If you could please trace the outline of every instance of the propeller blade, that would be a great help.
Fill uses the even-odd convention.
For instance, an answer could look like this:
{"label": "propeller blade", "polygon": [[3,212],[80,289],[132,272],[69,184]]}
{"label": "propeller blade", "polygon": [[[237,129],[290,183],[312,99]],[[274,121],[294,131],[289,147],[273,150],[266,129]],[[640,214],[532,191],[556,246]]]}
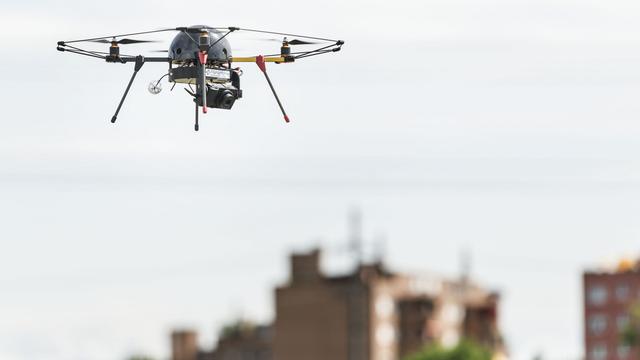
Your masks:
{"label": "propeller blade", "polygon": [[[117,44],[122,44],[127,45],[125,44],[145,43],[151,43],[156,42],[158,41],[150,40],[138,40],[125,38],[120,40],[116,41]],[[96,40],[91,40],[91,42],[101,43],[110,44],[114,41],[112,40],[103,39],[100,39]]]}
{"label": "propeller blade", "polygon": [[167,53],[170,51],[166,50],[153,50],[150,52],[159,53]]}
{"label": "propeller blade", "polygon": [[158,41],[148,40],[141,40],[129,39],[125,38],[118,41],[118,44],[126,44],[145,43],[151,43],[156,42]]}
{"label": "propeller blade", "polygon": [[[291,39],[293,40],[286,40],[286,42],[290,45],[304,45],[319,44],[319,42],[314,42],[296,39]],[[281,43],[285,40],[276,39],[274,38],[265,38],[261,39],[257,39],[261,41],[277,42]]]}
{"label": "propeller blade", "polygon": [[318,42],[312,42],[295,39],[288,41],[289,45],[305,45],[314,44],[318,44]]}

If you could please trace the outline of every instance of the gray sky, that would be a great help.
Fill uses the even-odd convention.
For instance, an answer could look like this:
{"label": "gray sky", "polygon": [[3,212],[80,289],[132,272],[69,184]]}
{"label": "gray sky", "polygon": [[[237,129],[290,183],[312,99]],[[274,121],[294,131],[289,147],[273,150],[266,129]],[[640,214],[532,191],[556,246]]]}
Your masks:
{"label": "gray sky", "polygon": [[[640,136],[638,90],[640,86],[640,4],[636,1],[537,0],[339,1],[217,2],[208,15],[185,12],[177,1],[113,1],[96,4],[80,1],[3,3],[0,13],[3,116],[0,137],[0,358],[8,360],[119,359],[133,352],[168,355],[167,333],[173,326],[192,326],[203,332],[203,345],[208,345],[220,323],[241,315],[267,321],[272,317],[272,287],[286,279],[286,254],[318,242],[334,247],[345,238],[347,209],[355,204],[364,210],[367,237],[386,234],[389,264],[396,270],[428,270],[455,276],[460,249],[471,249],[475,278],[503,292],[502,327],[515,359],[528,359],[539,351],[554,359],[577,358],[581,353],[580,269],[637,251],[640,186]],[[201,132],[194,134],[192,102],[180,91],[149,95],[146,84],[162,75],[164,66],[149,64],[142,69],[115,127],[108,122],[133,68],[54,51],[57,40],[201,23],[216,26],[242,26],[346,39],[343,52],[285,66],[271,66],[271,76],[294,122],[286,126],[256,66],[246,66],[243,81],[245,96],[232,111],[212,111],[201,120]],[[256,45],[247,37],[231,42],[248,55]]]}

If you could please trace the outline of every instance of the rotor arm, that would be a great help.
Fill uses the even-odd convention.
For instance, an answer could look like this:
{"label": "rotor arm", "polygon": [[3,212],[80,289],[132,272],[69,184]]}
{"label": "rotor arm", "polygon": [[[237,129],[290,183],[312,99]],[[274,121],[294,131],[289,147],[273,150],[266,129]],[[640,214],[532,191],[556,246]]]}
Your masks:
{"label": "rotor arm", "polygon": [[[258,58],[258,56],[252,56],[248,57],[234,57],[230,58],[231,63],[232,62],[239,62],[256,63]],[[285,58],[280,56],[259,56],[262,57],[262,62],[271,62],[278,63],[285,62]]]}
{"label": "rotor arm", "polygon": [[[311,50],[295,52],[292,52],[288,54],[278,54],[264,55],[263,59],[266,64],[270,62],[279,64],[284,63],[290,63],[303,58],[336,52],[340,51],[345,42],[341,40],[336,40],[334,43]],[[229,62],[256,62],[258,56],[251,56],[247,57],[235,57],[229,58]]]}
{"label": "rotor arm", "polygon": [[294,60],[300,59],[313,56],[340,51],[345,41],[339,40],[334,43],[312,50],[293,53],[291,55]]}
{"label": "rotor arm", "polygon": [[74,46],[68,45],[64,42],[60,40],[57,44],[57,50],[63,52],[67,52],[81,55],[86,56],[97,58],[104,60],[107,59],[107,56],[101,53],[86,50],[78,48]]}
{"label": "rotor arm", "polygon": [[[144,57],[144,62],[147,63],[167,63],[171,61],[171,59],[167,57]],[[123,63],[132,62],[136,62],[139,56],[128,56],[120,57],[121,62]]]}
{"label": "rotor arm", "polygon": [[[71,45],[70,46],[68,42],[60,41],[57,44],[57,50],[63,52],[67,52],[85,56],[87,56],[105,60],[112,63],[123,63],[136,62],[138,57],[142,55],[135,56],[125,55],[112,56],[107,53],[85,50],[75,46]],[[145,57],[143,62],[164,63],[168,63],[172,60],[168,57]]]}

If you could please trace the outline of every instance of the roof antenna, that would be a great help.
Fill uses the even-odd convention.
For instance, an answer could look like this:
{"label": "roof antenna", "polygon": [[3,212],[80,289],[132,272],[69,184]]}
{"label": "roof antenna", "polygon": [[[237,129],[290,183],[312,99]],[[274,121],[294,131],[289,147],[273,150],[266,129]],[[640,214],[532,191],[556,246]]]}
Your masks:
{"label": "roof antenna", "polygon": [[467,248],[463,248],[460,253],[460,276],[462,284],[465,285],[469,284],[470,280],[471,272],[472,260],[471,251]]}
{"label": "roof antenna", "polygon": [[381,232],[376,235],[376,239],[374,243],[374,261],[380,264],[384,263],[386,257],[387,247],[387,237],[385,233]]}
{"label": "roof antenna", "polygon": [[362,263],[363,252],[362,237],[362,213],[360,209],[355,207],[350,210],[349,217],[349,248],[353,255],[359,267]]}

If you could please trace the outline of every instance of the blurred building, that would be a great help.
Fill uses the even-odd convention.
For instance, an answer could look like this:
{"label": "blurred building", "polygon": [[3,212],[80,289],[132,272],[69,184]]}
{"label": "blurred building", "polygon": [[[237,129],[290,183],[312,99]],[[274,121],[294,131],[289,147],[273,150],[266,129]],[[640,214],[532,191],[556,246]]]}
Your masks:
{"label": "blurred building", "polygon": [[465,280],[446,280],[436,277],[390,273],[381,262],[359,265],[353,273],[334,277],[323,275],[320,266],[320,250],[315,250],[306,254],[294,254],[291,258],[291,276],[288,283],[276,289],[276,306],[274,354],[276,360],[304,359],[309,360],[394,360],[419,350],[429,343],[437,342],[447,345],[453,345],[463,338],[470,338],[493,348],[499,347],[500,343],[497,321],[498,296]]}
{"label": "blurred building", "polygon": [[[419,350],[426,345],[436,342],[446,345],[454,345],[461,339],[471,339],[493,349],[502,349],[498,328],[498,295],[476,285],[464,277],[459,280],[448,280],[433,276],[422,276],[392,273],[380,262],[361,264],[352,272],[341,276],[328,276],[320,269],[321,251],[315,250],[308,253],[293,254],[290,260],[291,272],[289,280],[275,290],[275,319],[272,327],[264,327],[262,331],[223,333],[216,349],[210,353],[193,351],[191,337],[177,337],[187,343],[176,343],[174,333],[173,350],[175,360],[395,360]],[[175,357],[184,354],[192,357]]]}
{"label": "blurred building", "polygon": [[171,333],[172,360],[196,360],[198,357],[198,353],[199,351],[198,346],[197,333],[193,331],[187,330],[178,330]]}
{"label": "blurred building", "polygon": [[631,306],[640,301],[640,267],[635,261],[623,260],[618,264],[617,268],[587,271],[583,274],[584,328],[584,340],[586,360],[631,359],[637,359],[640,354],[634,349],[621,343],[621,334],[630,323],[629,311]]}
{"label": "blurred building", "polygon": [[173,332],[172,337],[172,360],[272,360],[272,347],[273,339],[271,326],[258,326],[240,321],[239,322],[226,327],[222,330],[215,348],[210,351],[198,349],[197,342],[197,335],[192,331],[181,331]]}

